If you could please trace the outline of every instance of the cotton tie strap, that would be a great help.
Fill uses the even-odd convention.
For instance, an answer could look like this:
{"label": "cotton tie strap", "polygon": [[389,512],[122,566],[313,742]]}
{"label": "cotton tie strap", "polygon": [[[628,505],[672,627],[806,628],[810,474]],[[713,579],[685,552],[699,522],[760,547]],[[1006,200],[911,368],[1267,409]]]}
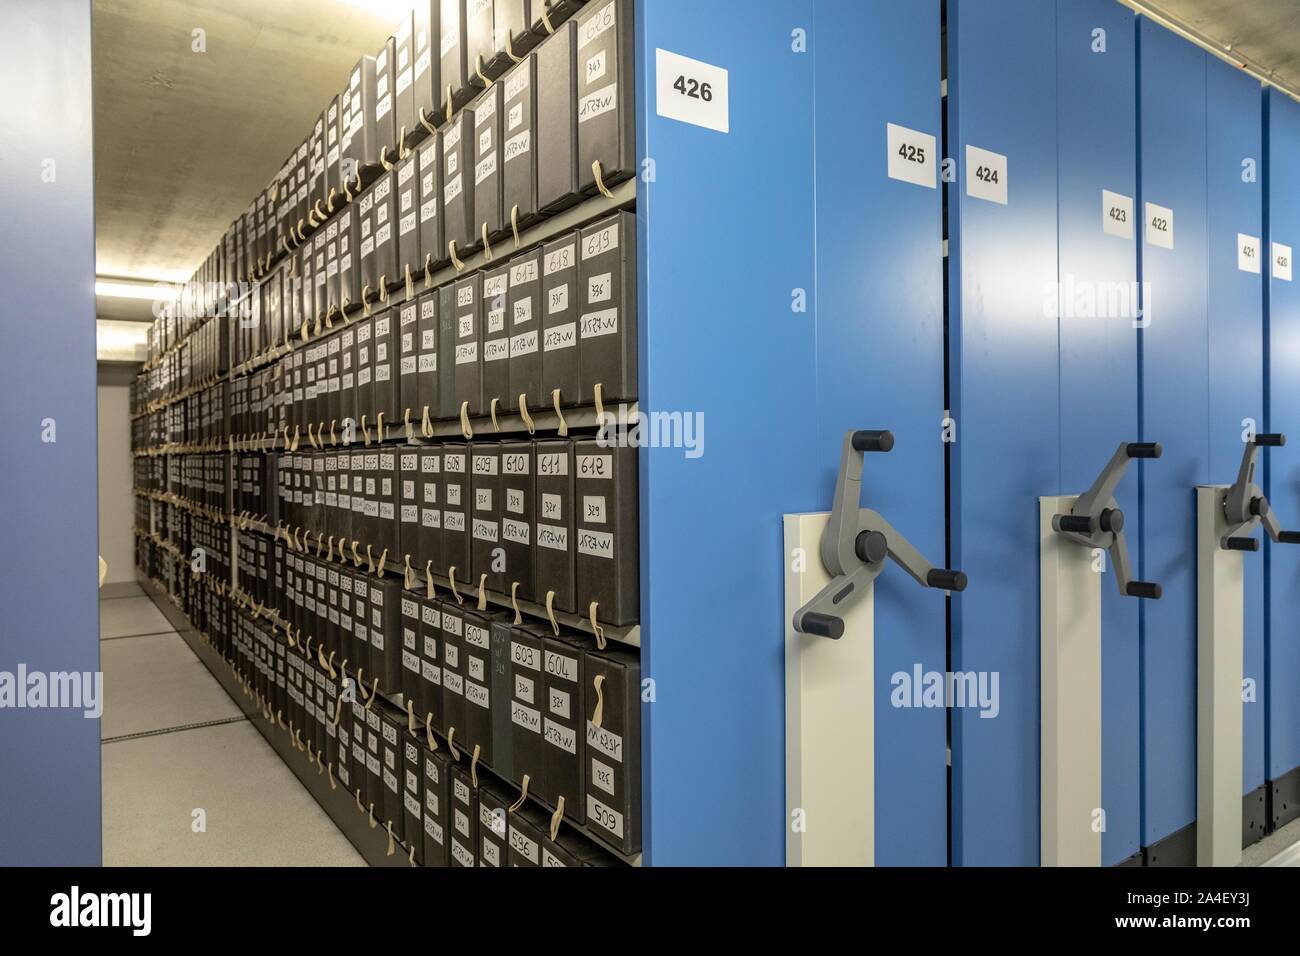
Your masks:
{"label": "cotton tie strap", "polygon": [[452,88],[451,84],[448,84],[446,90],[446,122],[451,123],[453,116],[453,109]]}
{"label": "cotton tie strap", "polygon": [[330,788],[332,791],[337,789],[337,785],[332,770],[333,765],[332,763],[327,766],[327,771]]}
{"label": "cotton tie strap", "polygon": [[431,727],[432,714],[429,712],[426,717],[425,729],[428,747],[432,752],[438,749],[436,739],[433,734]]}
{"label": "cotton tie strap", "polygon": [[494,431],[499,433],[501,431],[497,417],[497,406],[499,402],[499,397],[493,397],[490,404],[490,415],[494,430]]}
{"label": "cotton tie strap", "polygon": [[481,236],[483,245],[485,261],[490,261],[494,258],[488,237],[487,222],[481,224]]}
{"label": "cotton tie strap", "polygon": [[478,77],[483,83],[485,89],[490,88],[493,82],[492,79],[484,75],[482,71],[483,61],[482,54],[476,55],[475,72]]}
{"label": "cotton tie strap", "polygon": [[372,287],[369,283],[368,283],[363,286],[362,293],[362,300],[364,315],[365,317],[370,318],[372,314],[369,303],[369,293]]}
{"label": "cotton tie strap", "polygon": [[474,749],[471,761],[470,768],[472,786],[477,789],[479,785],[477,774],[477,765],[479,760],[481,745],[476,743]]}
{"label": "cotton tie strap", "polygon": [[427,252],[424,266],[425,278],[425,289],[432,288],[432,278],[433,274],[432,267],[432,254]]}
{"label": "cotton tie strap", "polygon": [[351,554],[352,552],[354,566],[360,568],[362,561],[362,559],[358,553],[357,547],[358,543],[356,539],[351,540]]}
{"label": "cotton tie strap", "polygon": [[371,438],[368,423],[368,414],[363,414],[361,419],[364,441],[365,446],[369,447]]}
{"label": "cotton tie strap", "polygon": [[435,134],[436,130],[431,124],[426,116],[423,105],[419,109],[418,117],[420,122],[431,136]]}
{"label": "cotton tie strap", "polygon": [[448,575],[452,592],[458,604],[463,604],[464,602],[457,589],[455,572],[456,568],[454,565],[448,568]]}
{"label": "cotton tie strap", "polygon": [[552,626],[553,630],[555,636],[559,636],[560,630],[559,625],[556,619],[553,606],[555,596],[555,592],[552,590],[547,592],[545,603],[546,612]]}
{"label": "cotton tie strap", "polygon": [[404,265],[405,281],[405,295],[408,300],[412,298],[414,294],[413,283],[413,275],[409,263]]}
{"label": "cotton tie strap", "polygon": [[512,813],[516,811],[523,806],[527,798],[530,780],[530,776],[524,773],[521,783],[521,793],[518,799],[514,803],[509,806],[508,811]]}
{"label": "cotton tie strap", "polygon": [[408,731],[412,737],[418,738],[418,732],[414,710],[413,703],[409,698],[406,703],[408,716]]}
{"label": "cotton tie strap", "polygon": [[596,704],[591,720],[592,726],[599,729],[601,727],[603,719],[603,685],[605,678],[603,674],[597,674],[593,681],[593,687],[596,693]]}
{"label": "cotton tie strap", "polygon": [[465,265],[458,257],[456,251],[456,240],[448,240],[448,250],[450,259],[457,272],[464,271]]}
{"label": "cotton tie strap", "polygon": [[487,573],[482,573],[480,577],[477,610],[482,611],[487,609],[487,591],[486,587]]}
{"label": "cotton tie strap", "polygon": [[513,624],[518,625],[523,621],[517,599],[517,592],[520,586],[520,581],[514,581],[511,586],[511,603],[515,613]]}
{"label": "cotton tie strap", "polygon": [[429,405],[423,406],[423,413],[421,425],[421,432],[424,438],[429,438],[433,437],[433,430],[430,415]]}
{"label": "cotton tie strap", "polygon": [[461,406],[460,413],[461,428],[463,436],[467,439],[473,438],[473,430],[468,417],[468,401],[464,401]]}
{"label": "cotton tie strap", "polygon": [[521,243],[518,226],[518,204],[513,204],[511,212],[511,224],[515,248],[518,249]]}
{"label": "cotton tie strap", "polygon": [[448,729],[447,740],[448,747],[454,761],[459,761],[460,757],[460,752],[456,747],[454,743],[454,738],[456,730],[453,726]]}
{"label": "cotton tie strap", "polygon": [[506,47],[506,52],[511,61],[516,64],[522,62],[522,58],[518,57],[513,51],[513,45],[512,41],[513,37],[513,28],[507,30]]}
{"label": "cotton tie strap", "polygon": [[549,35],[554,33],[555,29],[549,17],[549,8],[551,0],[543,0],[544,5],[542,11],[542,17],[544,25]]}
{"label": "cotton tie strap", "polygon": [[597,424],[603,422],[604,418],[603,393],[603,387],[601,383],[596,383],[593,388],[593,399],[597,414]]}
{"label": "cotton tie strap", "polygon": [[535,423],[530,414],[527,406],[526,393],[521,393],[518,398],[520,415],[530,435],[535,433]]}
{"label": "cotton tie strap", "polygon": [[435,589],[433,577],[431,571],[431,566],[432,562],[431,559],[426,562],[425,572],[427,593],[426,594],[427,599],[433,599],[435,596]]}
{"label": "cotton tie strap", "polygon": [[385,547],[379,558],[377,565],[377,573],[379,577],[383,577],[385,572],[386,562],[389,549]]}
{"label": "cotton tie strap", "polygon": [[607,188],[603,182],[601,164],[599,160],[594,160],[592,164],[592,169],[596,185],[599,191],[605,198],[614,199],[613,193]]}
{"label": "cotton tie strap", "polygon": [[404,587],[408,590],[414,590],[414,572],[410,560],[410,554],[404,555]]}
{"label": "cotton tie strap", "polygon": [[559,421],[557,431],[558,437],[566,437],[568,434],[568,425],[560,406],[561,388],[557,388],[552,391],[552,399],[554,409]]}
{"label": "cotton tie strap", "polygon": [[551,818],[549,834],[552,841],[557,840],[560,827],[564,814],[564,796],[560,795],[557,799],[557,807]]}
{"label": "cotton tie strap", "polygon": [[373,574],[375,571],[375,562],[371,544],[366,544],[366,550],[367,572]]}

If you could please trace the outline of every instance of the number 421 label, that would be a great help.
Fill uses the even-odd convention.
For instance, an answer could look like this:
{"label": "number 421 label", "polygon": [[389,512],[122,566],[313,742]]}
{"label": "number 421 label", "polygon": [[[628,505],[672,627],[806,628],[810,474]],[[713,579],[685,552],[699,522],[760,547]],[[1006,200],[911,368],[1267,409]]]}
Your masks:
{"label": "number 421 label", "polygon": [[729,134],[728,70],[662,49],[656,49],[656,113],[661,116]]}

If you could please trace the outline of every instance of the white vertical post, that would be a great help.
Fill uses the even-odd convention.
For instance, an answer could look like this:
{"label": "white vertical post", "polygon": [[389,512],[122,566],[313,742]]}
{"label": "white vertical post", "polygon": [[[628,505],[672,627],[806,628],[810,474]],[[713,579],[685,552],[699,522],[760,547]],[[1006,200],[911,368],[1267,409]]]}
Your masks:
{"label": "white vertical post", "polygon": [[820,560],[819,545],[828,514],[784,515],[786,730],[786,863],[790,866],[874,866],[874,586],[844,614],[845,632],[839,640],[799,634],[793,630],[793,615],[830,580]]}
{"label": "white vertical post", "polygon": [[1197,614],[1198,665],[1197,680],[1197,866],[1236,866],[1242,859],[1242,729],[1243,627],[1244,601],[1242,552],[1224,550],[1218,545],[1227,528],[1223,508],[1226,486],[1198,486],[1196,490],[1197,512]]}
{"label": "white vertical post", "polygon": [[1097,811],[1102,810],[1101,789],[1101,581],[1092,550],[1074,543],[1052,529],[1052,516],[1069,513],[1076,496],[1040,497],[1040,773],[1040,853],[1042,866],[1100,866],[1102,834]]}

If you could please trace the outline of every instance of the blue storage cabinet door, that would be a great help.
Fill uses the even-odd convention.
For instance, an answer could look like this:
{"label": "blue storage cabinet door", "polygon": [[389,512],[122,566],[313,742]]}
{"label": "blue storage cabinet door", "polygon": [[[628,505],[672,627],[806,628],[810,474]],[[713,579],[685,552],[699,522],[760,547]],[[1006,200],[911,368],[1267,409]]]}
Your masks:
{"label": "blue storage cabinet door", "polygon": [[[1284,529],[1300,529],[1300,286],[1281,277],[1277,260],[1278,246],[1300,248],[1300,192],[1295,185],[1300,176],[1300,105],[1271,88],[1265,95],[1267,134],[1267,238],[1272,266],[1267,283],[1268,430],[1287,433],[1288,446],[1269,450],[1266,493]],[[1266,544],[1267,592],[1267,780],[1277,780],[1300,765],[1300,642],[1297,637],[1300,614],[1300,545],[1276,545]]]}
{"label": "blue storage cabinet door", "polygon": [[[952,563],[969,574],[969,589],[953,599],[953,668],[998,676],[1000,711],[991,719],[972,709],[953,710],[953,863],[960,865],[1036,865],[1039,859],[1039,617],[1038,498],[1060,490],[1058,324],[1052,295],[1057,279],[1056,6],[1039,0],[1010,0],[998,3],[954,0],[948,4],[949,138],[944,154],[957,160],[956,182],[949,186],[949,387],[958,434],[951,455]],[[968,185],[992,190],[989,158],[971,148],[1007,157],[999,178],[1006,189],[1006,204],[968,196]]]}
{"label": "blue storage cabinet door", "polygon": [[[1060,321],[1060,434],[1061,492],[1083,493],[1122,442],[1137,439],[1137,249],[1140,215],[1134,216],[1136,188],[1136,73],[1133,12],[1111,0],[1057,0]],[[1106,828],[1103,834],[1103,865],[1115,865],[1140,848],[1140,748],[1135,729],[1139,718],[1139,601],[1119,595],[1108,560],[1102,588],[1102,794]],[[1133,528],[1138,525],[1137,473],[1127,477],[1115,496]]]}
{"label": "blue storage cabinet door", "polygon": [[[749,3],[741,17],[730,4],[701,4],[686,0],[637,2],[637,152],[643,169],[638,187],[638,275],[641,409],[704,415],[703,455],[688,458],[682,448],[645,448],[640,452],[642,677],[653,681],[654,701],[643,703],[644,861],[653,865],[782,864],[785,840],[782,513],[824,507],[819,465],[830,453],[816,439],[816,332],[808,314],[792,314],[792,289],[813,287],[813,56],[792,51],[792,29],[812,29],[812,1]],[[729,70],[729,132],[723,133],[656,114],[656,49],[662,49]]]}
{"label": "blue storage cabinet door", "polygon": [[[1207,258],[1210,480],[1215,483],[1233,483],[1241,461],[1244,431],[1253,422],[1257,431],[1264,431],[1262,276],[1261,255],[1239,257],[1239,236],[1250,238],[1261,251],[1263,205],[1260,83],[1223,61],[1207,57],[1207,223]],[[1244,678],[1254,683],[1254,701],[1243,703],[1243,794],[1264,784],[1264,566],[1262,553],[1244,555]],[[1270,451],[1259,455],[1256,478],[1261,485]],[[1255,271],[1238,266],[1251,262]]]}
{"label": "blue storage cabinet door", "polygon": [[[938,0],[898,3],[893,0],[817,0],[810,48],[815,62],[816,246],[817,450],[810,466],[816,481],[818,509],[830,508],[843,432],[857,428],[886,428],[896,435],[892,453],[866,456],[862,487],[862,506],[878,510],[936,565],[943,565],[945,544],[944,449],[941,432],[944,407],[942,208],[937,144],[941,134],[941,26]],[[895,674],[911,682],[915,671],[944,673],[946,655],[945,592],[920,587],[892,562],[875,584],[875,860],[878,865],[944,865],[947,858],[947,803],[946,712],[940,707],[894,706]],[[922,166],[934,178],[929,187],[889,177],[888,125],[892,123],[935,138]],[[890,82],[862,83],[863,37],[887,38],[873,49],[870,69]]]}
{"label": "blue storage cabinet door", "polygon": [[1140,263],[1147,326],[1140,331],[1142,440],[1162,442],[1165,454],[1159,461],[1140,461],[1142,482],[1140,578],[1162,584],[1163,598],[1142,603],[1143,845],[1148,846],[1191,824],[1195,819],[1196,674],[1195,485],[1208,482],[1208,354],[1206,304],[1206,53],[1144,18],[1139,18],[1139,198],[1145,210]]}

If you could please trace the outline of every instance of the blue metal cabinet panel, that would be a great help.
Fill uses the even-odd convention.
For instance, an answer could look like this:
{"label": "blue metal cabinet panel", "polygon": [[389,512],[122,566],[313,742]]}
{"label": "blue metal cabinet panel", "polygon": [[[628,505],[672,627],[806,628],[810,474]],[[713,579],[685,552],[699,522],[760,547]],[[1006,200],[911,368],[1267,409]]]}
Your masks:
{"label": "blue metal cabinet panel", "polygon": [[[1264,431],[1262,275],[1238,268],[1238,234],[1262,238],[1262,216],[1260,83],[1215,57],[1207,57],[1207,129],[1211,132],[1207,145],[1207,261],[1210,481],[1231,484],[1239,468],[1247,419],[1254,422],[1257,430]],[[1256,700],[1243,706],[1243,794],[1264,784],[1264,614],[1262,554],[1244,556],[1244,677],[1256,682]],[[1262,481],[1269,451],[1260,455],[1256,479]]]}
{"label": "blue metal cabinet panel", "polygon": [[[1268,430],[1287,433],[1288,446],[1269,450],[1266,493],[1284,528],[1300,529],[1300,285],[1276,277],[1271,274],[1266,284]],[[1300,643],[1297,639],[1297,597],[1300,593],[1300,546],[1276,545],[1266,544],[1267,594],[1267,728],[1266,777],[1274,781],[1300,765]],[[1271,88],[1265,95],[1266,125],[1266,250],[1273,242],[1300,249],[1300,193],[1295,184],[1300,175],[1300,105]]]}
{"label": "blue metal cabinet panel", "polygon": [[[88,686],[99,670],[97,559],[96,417],[91,63],[91,12],[88,0],[18,0],[4,4],[4,30],[0,32],[0,84],[12,91],[0,108],[0,188],[4,196],[5,229],[0,237],[0,275],[6,295],[0,322],[7,344],[0,352],[0,402],[8,425],[0,442],[0,495],[6,503],[7,546],[0,552],[0,672],[80,673]],[[78,707],[5,709],[0,717],[0,763],[4,792],[0,804],[0,865],[92,866],[101,864],[100,723]]]}
{"label": "blue metal cabinet panel", "polygon": [[[943,565],[945,544],[944,451],[940,428],[944,413],[942,193],[935,189],[887,177],[887,123],[941,136],[940,10],[937,0],[900,4],[891,0],[817,0],[811,45],[815,67],[817,418],[815,468],[819,508],[830,508],[843,432],[856,428],[888,428],[897,438],[892,453],[866,456],[862,504],[880,511],[936,565]],[[947,799],[946,714],[942,708],[895,707],[891,701],[894,674],[946,670],[945,593],[920,587],[898,567],[891,564],[875,583],[875,780],[877,865],[944,865],[947,858]],[[888,43],[873,48],[871,68],[889,83],[861,83],[863,36],[888,37]],[[930,169],[940,166],[932,151]]]}
{"label": "blue metal cabinet panel", "polygon": [[[648,864],[781,864],[785,855],[782,513],[825,507],[820,464],[837,452],[816,441],[816,313],[792,313],[792,289],[813,287],[813,58],[792,50],[792,29],[812,30],[812,1],[748,3],[742,15],[731,5],[659,0],[636,4],[638,156],[653,160],[653,182],[643,173],[638,196],[638,272],[641,408],[704,413],[704,454],[688,459],[681,448],[643,449],[640,457],[642,640],[643,677],[654,681],[654,702],[643,704],[644,849]],[[660,117],[655,110],[655,54],[658,47],[729,70],[729,134]]]}
{"label": "blue metal cabinet panel", "polygon": [[[1135,39],[1132,11],[1109,0],[1058,0],[1057,4],[1060,318],[1060,452],[1062,493],[1085,492],[1121,441],[1137,440],[1136,236],[1139,231],[1131,207],[1125,217],[1121,204],[1103,202],[1103,189],[1134,200],[1136,190]],[[1109,563],[1102,586],[1102,726],[1104,835],[1103,865],[1115,864],[1140,848],[1140,750],[1135,728],[1139,717],[1139,607],[1136,599],[1119,595]],[[1126,478],[1115,497],[1134,528],[1138,520],[1136,473]],[[1133,238],[1106,232],[1102,225],[1108,221],[1118,230],[1127,225]]]}
{"label": "blue metal cabinet panel", "polygon": [[[1208,481],[1208,354],[1206,304],[1206,53],[1143,17],[1139,19],[1139,201],[1173,209],[1173,249],[1159,247],[1141,237],[1141,271],[1146,325],[1140,332],[1142,439],[1164,444],[1161,460],[1139,463],[1142,484],[1140,578],[1162,584],[1163,598],[1142,603],[1143,845],[1149,845],[1192,823],[1195,816],[1196,656],[1195,529],[1194,486]],[[1143,234],[1151,226],[1144,215]]]}
{"label": "blue metal cabinet panel", "polygon": [[[1025,0],[995,3],[955,0],[948,5],[949,106],[947,155],[957,160],[957,182],[949,187],[950,389],[958,431],[951,462],[953,564],[969,573],[970,587],[953,601],[953,668],[999,675],[1000,713],[990,720],[971,708],[953,711],[953,863],[961,865],[1035,865],[1039,858],[1039,702],[1038,497],[1060,489],[1058,335],[1056,308],[1050,296],[1057,279],[1056,4]],[[967,197],[965,152],[968,145],[1008,156],[1007,205]]]}

